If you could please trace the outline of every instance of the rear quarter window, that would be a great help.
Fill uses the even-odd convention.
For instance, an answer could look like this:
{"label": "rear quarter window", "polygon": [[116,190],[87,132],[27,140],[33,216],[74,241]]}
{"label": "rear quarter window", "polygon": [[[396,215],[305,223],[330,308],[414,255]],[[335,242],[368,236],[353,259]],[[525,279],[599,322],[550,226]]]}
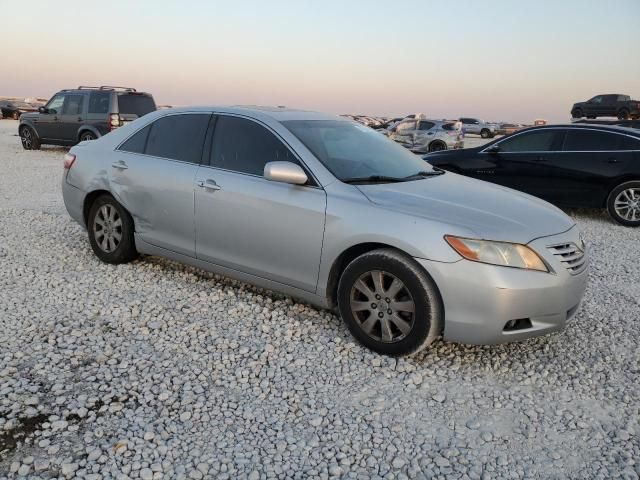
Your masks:
{"label": "rear quarter window", "polygon": [[120,114],[127,114],[136,115],[140,117],[156,110],[155,102],[152,96],[144,94],[126,93],[118,95],[118,110]]}
{"label": "rear quarter window", "polygon": [[624,137],[618,134],[609,132],[592,130],[567,130],[563,147],[563,151],[600,151],[619,150]]}
{"label": "rear quarter window", "polygon": [[105,92],[99,91],[97,92],[93,92],[89,95],[89,99],[88,114],[109,114],[110,100],[111,92]]}

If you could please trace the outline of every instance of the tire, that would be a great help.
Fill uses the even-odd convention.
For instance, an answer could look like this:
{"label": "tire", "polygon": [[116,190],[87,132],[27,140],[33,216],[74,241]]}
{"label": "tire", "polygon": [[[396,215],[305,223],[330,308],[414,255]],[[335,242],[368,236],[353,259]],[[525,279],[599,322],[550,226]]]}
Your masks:
{"label": "tire", "polygon": [[86,141],[91,141],[96,139],[97,138],[95,134],[90,131],[84,131],[80,133],[79,138],[79,142]]}
{"label": "tire", "polygon": [[482,129],[480,133],[480,136],[484,139],[490,138],[491,137],[491,133],[490,130],[486,129]]}
{"label": "tire", "polygon": [[447,146],[444,142],[440,141],[434,141],[429,144],[428,149],[428,153],[433,152],[447,150]]}
{"label": "tire", "polygon": [[97,257],[105,263],[116,264],[127,263],[139,257],[135,247],[134,234],[134,223],[129,213],[111,195],[105,194],[98,197],[91,206],[87,220],[87,229],[91,246]]}
{"label": "tire", "polygon": [[406,355],[419,351],[431,344],[441,333],[443,328],[444,310],[439,291],[430,276],[411,258],[393,249],[377,249],[357,257],[346,267],[340,278],[338,286],[338,305],[341,316],[353,336],[362,344],[372,350],[382,354],[394,356]]}
{"label": "tire", "polygon": [[630,115],[630,114],[629,110],[625,109],[622,109],[618,112],[617,117],[620,120],[625,120],[629,119]]}
{"label": "tire", "polygon": [[39,150],[41,145],[40,146],[40,141],[35,131],[30,127],[25,125],[20,128],[19,132],[22,145],[25,150]]}
{"label": "tire", "polygon": [[615,187],[610,193],[607,199],[607,209],[609,214],[613,220],[622,225],[633,227],[640,227],[640,180],[633,180],[621,184]]}
{"label": "tire", "polygon": [[576,109],[571,112],[572,118],[574,118],[578,119],[583,117],[584,115],[582,110],[578,108],[579,109]]}
{"label": "tire", "polygon": [[21,115],[20,116],[20,112],[16,111],[14,111],[11,116],[11,118],[15,120],[19,120]]}

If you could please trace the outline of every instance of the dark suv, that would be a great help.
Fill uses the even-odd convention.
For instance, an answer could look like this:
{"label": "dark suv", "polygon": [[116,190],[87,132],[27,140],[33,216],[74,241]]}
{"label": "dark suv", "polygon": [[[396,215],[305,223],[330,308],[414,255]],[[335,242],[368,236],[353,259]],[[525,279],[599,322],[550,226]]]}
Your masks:
{"label": "dark suv", "polygon": [[66,145],[73,145],[81,141],[93,140],[131,121],[157,109],[152,95],[142,92],[138,92],[133,88],[104,86],[96,87],[81,86],[76,89],[66,89],[55,94],[45,106],[39,108],[37,113],[25,113],[20,117],[19,133],[23,147],[28,150],[39,149],[41,144]]}
{"label": "dark suv", "polygon": [[598,117],[616,117],[621,120],[633,119],[640,118],[640,101],[631,99],[630,95],[612,94],[607,94],[603,95],[598,95],[585,102],[579,102],[574,104],[571,110],[571,117],[578,118],[586,117],[590,119],[594,119]]}

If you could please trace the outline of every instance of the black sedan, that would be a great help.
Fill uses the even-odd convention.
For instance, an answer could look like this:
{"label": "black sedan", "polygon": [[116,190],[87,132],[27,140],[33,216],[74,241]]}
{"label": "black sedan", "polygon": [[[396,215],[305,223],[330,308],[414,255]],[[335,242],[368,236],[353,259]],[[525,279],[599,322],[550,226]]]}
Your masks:
{"label": "black sedan", "polygon": [[28,103],[22,101],[8,100],[0,100],[0,111],[1,113],[0,118],[4,117],[8,117],[13,119],[18,120],[23,113],[30,112],[37,112],[37,107]]}
{"label": "black sedan", "polygon": [[560,206],[606,208],[614,220],[626,226],[640,226],[640,131],[624,127],[582,124],[571,124],[528,128],[476,148],[435,152],[423,157],[434,166],[475,178],[492,182],[528,193]]}

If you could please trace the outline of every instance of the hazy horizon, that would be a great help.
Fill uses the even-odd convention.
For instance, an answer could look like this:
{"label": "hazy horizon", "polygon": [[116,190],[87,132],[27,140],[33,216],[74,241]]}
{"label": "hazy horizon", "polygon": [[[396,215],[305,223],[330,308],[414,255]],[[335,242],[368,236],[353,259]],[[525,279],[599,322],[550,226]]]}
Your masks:
{"label": "hazy horizon", "polygon": [[314,3],[287,1],[185,2],[180,3],[111,1],[106,8],[87,9],[84,2],[30,2],[30,9],[39,14],[25,14],[21,2],[0,0],[3,18],[14,19],[3,27],[3,36],[10,46],[0,50],[0,96],[49,97],[60,89],[88,85],[125,85],[153,93],[158,104],[248,104],[279,105],[337,113],[396,115],[421,112],[432,118],[480,117],[489,120],[532,122],[536,117],[554,121],[568,120],[571,104],[599,93],[624,93],[640,99],[640,0],[620,0],[606,3],[595,0],[517,2],[505,1],[482,2],[459,0],[450,6],[441,1],[378,2],[359,0],[346,3],[330,0]]}

